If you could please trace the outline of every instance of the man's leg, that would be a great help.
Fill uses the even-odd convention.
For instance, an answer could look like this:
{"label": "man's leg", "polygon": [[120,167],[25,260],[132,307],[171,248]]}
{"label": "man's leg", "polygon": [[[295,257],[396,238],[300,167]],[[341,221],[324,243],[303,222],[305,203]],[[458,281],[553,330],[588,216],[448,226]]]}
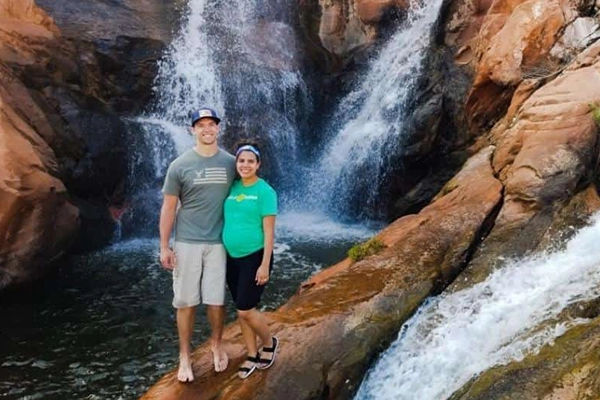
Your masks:
{"label": "man's leg", "polygon": [[228,364],[228,358],[226,353],[223,349],[222,342],[222,335],[224,326],[225,310],[224,306],[207,305],[207,315],[211,331],[210,344],[211,342],[211,349],[213,353],[215,368],[216,372],[220,372],[226,369]]}
{"label": "man's leg", "polygon": [[194,324],[196,307],[188,307],[186,308],[177,309],[176,315],[179,340],[179,347],[180,351],[179,358],[178,380],[182,382],[193,381],[194,379],[191,362],[191,339]]}
{"label": "man's leg", "polygon": [[173,271],[173,288],[174,294],[173,305],[176,310],[176,316],[179,341],[180,356],[179,354],[180,363],[178,373],[178,379],[183,382],[190,381],[194,379],[191,360],[191,340],[194,324],[196,307],[200,300],[199,285],[202,272],[201,255],[201,247],[198,245],[176,242],[174,249],[177,259],[177,263],[176,267]]}
{"label": "man's leg", "polygon": [[213,353],[215,371],[220,372],[226,369],[228,364],[228,358],[227,354],[224,350],[221,342],[223,332],[225,315],[225,309],[224,305],[225,299],[226,271],[226,253],[223,245],[219,244],[213,245],[206,245],[203,260],[203,272],[201,285],[203,302],[207,307],[207,315],[211,330],[211,349]]}

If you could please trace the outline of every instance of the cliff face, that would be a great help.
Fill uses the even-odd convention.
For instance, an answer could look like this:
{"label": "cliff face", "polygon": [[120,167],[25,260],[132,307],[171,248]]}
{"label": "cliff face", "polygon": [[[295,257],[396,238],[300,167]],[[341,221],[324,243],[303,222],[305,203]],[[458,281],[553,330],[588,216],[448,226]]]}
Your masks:
{"label": "cliff face", "polygon": [[[57,43],[59,32],[52,19],[30,1],[13,2],[7,0],[0,2],[0,166],[3,175],[0,181],[0,243],[0,288],[13,283],[24,281],[41,273],[37,268],[63,253],[78,229],[78,211],[68,200],[66,188],[60,179],[60,169],[55,152],[49,144],[60,140],[43,112],[35,102],[27,89],[15,74],[11,66],[25,67],[38,62],[37,54],[49,43]],[[24,265],[33,265],[25,270]]]}
{"label": "cliff face", "polygon": [[[118,35],[119,26],[128,26],[127,33],[136,34],[135,28],[127,25],[127,15],[102,22],[103,31],[94,33],[93,41],[70,31],[72,36],[63,35],[61,29],[48,14],[31,0],[21,1],[1,0],[0,8],[0,155],[0,289],[37,278],[47,272],[49,264],[75,244],[79,248],[92,248],[108,243],[115,224],[108,209],[123,207],[124,181],[126,176],[127,128],[121,117],[139,112],[151,95],[151,84],[156,72],[156,62],[165,44],[154,37],[168,40],[165,33],[149,38]],[[80,14],[70,14],[69,27],[86,24],[79,18],[90,10],[82,10]],[[49,10],[59,6],[48,0],[43,2]],[[86,3],[78,2],[80,9]]]}
{"label": "cliff face", "polygon": [[[566,226],[581,226],[600,206],[597,188],[598,128],[591,115],[591,105],[600,103],[600,45],[595,42],[598,6],[593,1],[525,0],[455,0],[446,2],[436,48],[444,54],[445,81],[453,92],[444,97],[448,111],[454,113],[454,146],[469,159],[418,214],[402,216],[377,236],[388,246],[382,253],[353,264],[349,259],[318,274],[305,283],[289,302],[270,316],[273,330],[283,340],[277,367],[243,381],[210,372],[210,350],[205,344],[195,352],[195,367],[198,380],[188,385],[177,384],[173,373],[166,376],[147,393],[144,399],[233,398],[295,398],[349,398],[375,355],[427,296],[445,290],[459,290],[487,277],[498,256],[520,256],[548,246]],[[596,334],[600,311],[597,302],[573,306],[563,317],[588,317],[591,321],[569,332],[539,354],[528,356],[521,362],[487,372],[455,394],[456,399],[510,398],[581,399],[598,395],[597,372],[599,368]],[[321,2],[320,46],[332,54],[347,51],[343,44],[368,42],[364,29],[350,23],[354,17],[337,18],[352,2]],[[235,364],[243,358],[239,329],[233,324],[226,333]]]}

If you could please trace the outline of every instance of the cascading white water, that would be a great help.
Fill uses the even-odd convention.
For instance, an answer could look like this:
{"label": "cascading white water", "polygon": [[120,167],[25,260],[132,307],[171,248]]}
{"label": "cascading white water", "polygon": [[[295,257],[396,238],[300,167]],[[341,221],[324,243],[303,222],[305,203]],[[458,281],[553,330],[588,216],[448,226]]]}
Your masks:
{"label": "cascading white water", "polygon": [[187,122],[190,112],[201,107],[210,105],[223,114],[225,110],[222,88],[214,55],[220,50],[219,42],[211,34],[209,21],[214,18],[214,11],[209,0],[188,1],[187,9],[181,31],[172,43],[168,51],[159,64],[159,73],[155,89],[157,93],[159,109],[158,113],[160,118],[174,123],[183,123]]}
{"label": "cascading white water", "polygon": [[570,327],[584,321],[575,320],[559,323],[556,318],[567,305],[600,297],[600,253],[595,251],[600,233],[600,214],[592,218],[592,224],[582,229],[567,244],[564,250],[507,263],[505,267],[495,272],[485,281],[470,288],[433,299],[402,327],[398,338],[376,363],[359,389],[355,399],[366,400],[400,400],[404,399],[437,400],[446,399],[471,379],[491,367],[508,363],[540,349],[542,345],[550,343]]}
{"label": "cascading white water", "polygon": [[329,128],[333,135],[326,147],[323,155],[319,157],[321,163],[313,176],[312,192],[319,203],[329,205],[329,199],[335,197],[337,202],[344,202],[358,180],[367,181],[367,193],[362,192],[361,196],[365,201],[372,200],[383,176],[387,156],[397,152],[406,118],[406,109],[411,100],[411,93],[421,74],[424,59],[432,37],[432,28],[438,17],[443,0],[434,0],[422,1],[412,1],[407,15],[407,19],[381,50],[377,58],[372,63],[366,76],[361,76],[356,89],[342,100],[335,113]]}
{"label": "cascading white water", "polygon": [[[145,229],[153,233],[161,196],[158,190],[169,164],[178,154],[194,145],[189,130],[189,114],[202,106],[214,107],[224,117],[221,126],[221,145],[231,145],[239,137],[257,137],[262,144],[271,178],[275,179],[286,174],[291,175],[296,163],[296,141],[301,120],[309,113],[310,104],[306,87],[301,73],[293,21],[293,4],[282,0],[274,1],[240,0],[223,1],[213,0],[189,0],[182,21],[182,28],[160,62],[154,89],[156,94],[154,102],[145,115],[132,122],[132,131],[141,133],[131,137],[130,189],[132,200],[127,226],[136,234]],[[271,182],[280,187],[293,182]]]}
{"label": "cascading white water", "polygon": [[[308,102],[307,92],[300,69],[295,33],[291,26],[292,13],[289,2],[279,1],[234,0],[225,2],[214,0],[189,0],[185,19],[180,33],[170,47],[160,65],[156,86],[157,101],[151,116],[141,121],[148,122],[149,134],[157,136],[167,123],[171,128],[164,133],[178,141],[180,135],[173,135],[177,126],[184,133],[189,123],[189,112],[202,106],[213,106],[224,118],[221,131],[228,136],[257,136],[272,149],[272,164],[280,166],[279,170],[285,170],[281,164],[295,158],[298,121]],[[168,160],[157,164],[161,175]]]}

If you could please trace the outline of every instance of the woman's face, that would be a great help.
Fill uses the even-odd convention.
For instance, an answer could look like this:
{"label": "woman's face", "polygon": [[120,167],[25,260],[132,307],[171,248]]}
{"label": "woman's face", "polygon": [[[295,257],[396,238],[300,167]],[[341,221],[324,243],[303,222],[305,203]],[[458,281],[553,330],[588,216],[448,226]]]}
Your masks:
{"label": "woman's face", "polygon": [[259,168],[260,164],[256,155],[250,151],[242,151],[238,156],[236,162],[236,168],[239,175],[243,178],[250,178],[255,177]]}

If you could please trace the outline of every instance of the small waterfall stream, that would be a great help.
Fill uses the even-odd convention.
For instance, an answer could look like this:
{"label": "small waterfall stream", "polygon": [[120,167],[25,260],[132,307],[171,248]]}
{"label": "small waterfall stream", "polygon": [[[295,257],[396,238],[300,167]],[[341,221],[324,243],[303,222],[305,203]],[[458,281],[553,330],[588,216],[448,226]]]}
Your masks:
{"label": "small waterfall stream", "polygon": [[381,186],[392,157],[398,154],[402,141],[408,108],[415,85],[423,72],[423,61],[431,43],[432,29],[438,18],[443,0],[412,1],[406,19],[372,62],[366,75],[359,77],[355,90],[342,99],[329,125],[330,137],[321,154],[318,167],[312,176],[309,192],[313,194],[316,203],[330,207],[344,213],[346,204],[360,192],[359,197],[366,207],[372,207],[381,195]]}
{"label": "small waterfall stream", "polygon": [[359,389],[356,399],[365,400],[441,400],[449,397],[472,378],[494,366],[520,360],[527,354],[538,351],[543,345],[550,343],[570,328],[586,320],[556,321],[559,315],[568,305],[596,298],[600,295],[600,253],[595,250],[600,233],[600,215],[596,215],[590,226],[583,228],[567,244],[564,250],[543,254],[517,261],[506,262],[506,266],[493,273],[487,280],[467,289],[433,298],[402,327],[398,338],[376,363]]}

